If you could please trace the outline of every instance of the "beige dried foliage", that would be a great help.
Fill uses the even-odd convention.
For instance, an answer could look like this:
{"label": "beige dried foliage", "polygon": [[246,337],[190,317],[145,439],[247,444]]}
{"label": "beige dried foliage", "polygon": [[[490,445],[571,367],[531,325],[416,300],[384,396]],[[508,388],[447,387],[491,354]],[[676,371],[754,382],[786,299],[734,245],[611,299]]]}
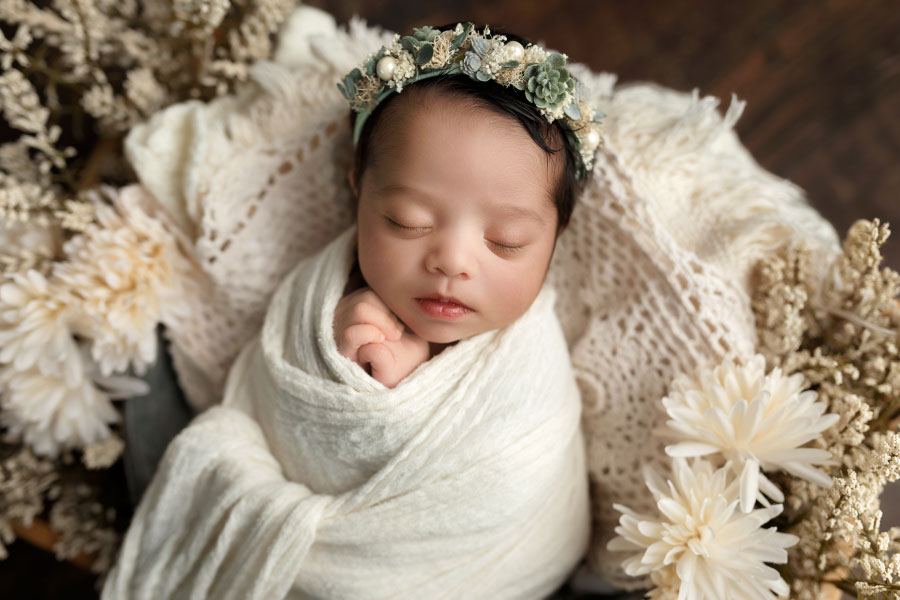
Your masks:
{"label": "beige dried foliage", "polygon": [[82,233],[86,231],[95,223],[96,219],[95,209],[93,204],[84,200],[77,200],[67,199],[63,204],[62,208],[55,211],[54,215],[62,227],[71,232],[77,232]]}
{"label": "beige dried foliage", "polygon": [[98,489],[84,483],[65,484],[59,496],[50,510],[49,525],[59,536],[53,548],[56,557],[61,560],[71,559],[84,555],[93,558],[90,567],[94,573],[105,573],[111,568],[122,536],[114,527],[115,511],[98,500]]}
{"label": "beige dried foliage", "polygon": [[0,163],[6,175],[20,182],[34,184],[46,189],[50,186],[51,181],[48,173],[42,171],[30,155],[30,150],[25,141],[20,138],[15,141],[0,145]]}
{"label": "beige dried foliage", "polygon": [[26,446],[0,443],[0,560],[8,556],[6,546],[16,540],[13,524],[29,525],[44,510],[46,497],[56,497],[59,491],[58,474],[52,461],[38,457]]}
{"label": "beige dried foliage", "polygon": [[229,8],[229,0],[173,0],[172,5],[172,13],[174,20],[170,31],[198,37],[210,35],[221,23]]}
{"label": "beige dried foliage", "polygon": [[94,470],[108,468],[114,464],[124,452],[124,440],[118,435],[113,433],[102,441],[97,443],[91,444],[85,447],[83,452],[82,459],[83,464],[89,469]]}
{"label": "beige dried foliage", "polygon": [[518,67],[503,69],[497,72],[494,79],[500,84],[506,86],[522,87],[525,83],[524,76],[525,65],[521,63]]}
{"label": "beige dried foliage", "polygon": [[[130,0],[57,0],[39,5],[25,0],[0,1],[0,21],[9,35],[0,34],[0,100],[4,120],[20,137],[0,147],[0,174],[6,178],[0,188],[0,216],[27,220],[40,213],[43,219],[60,219],[80,212],[63,207],[63,200],[77,202],[86,159],[102,138],[121,138],[129,129],[170,104],[191,98],[207,100],[231,91],[247,79],[251,63],[270,56],[277,31],[298,0],[264,0],[233,2],[226,0],[177,0],[171,3]],[[53,210],[31,203],[54,197]],[[68,218],[60,225],[77,227],[80,220]],[[104,181],[118,186],[129,181]]]}
{"label": "beige dried foliage", "polygon": [[787,372],[803,372],[833,413],[841,414],[841,420],[818,441],[818,446],[829,450],[838,463],[832,468],[833,486],[827,489],[785,476],[778,481],[787,491],[784,515],[775,520],[779,528],[798,535],[800,542],[789,551],[789,561],[783,571],[792,588],[792,598],[818,598],[824,582],[831,582],[845,592],[867,599],[900,597],[900,528],[882,533],[879,500],[886,484],[900,478],[900,435],[897,430],[900,419],[900,314],[898,307],[900,276],[890,268],[883,268],[880,248],[889,237],[889,225],[875,221],[858,220],[849,230],[842,249],[821,284],[817,284],[811,262],[813,254],[803,245],[792,247],[759,263],[754,274],[753,306],[759,337],[759,351],[766,356],[768,367],[780,366]]}
{"label": "beige dried foliage", "polygon": [[47,189],[36,183],[21,181],[0,172],[0,220],[12,222],[31,222],[40,228],[50,225],[55,211],[60,209],[61,199],[54,189]]}
{"label": "beige dried foliage", "polygon": [[11,251],[4,251],[0,252],[0,271],[7,274],[16,273],[22,273],[34,269],[45,275],[49,274],[52,269],[52,259],[44,255],[31,251],[26,248],[16,248]]}
{"label": "beige dried foliage", "polygon": [[435,38],[433,42],[433,56],[428,62],[421,66],[421,69],[443,67],[447,63],[450,58],[451,52],[450,48],[453,40],[456,36],[455,30],[449,30],[442,33]]}
{"label": "beige dried foliage", "polygon": [[375,99],[382,88],[382,81],[376,76],[371,76],[367,74],[363,74],[362,78],[356,83],[356,94],[351,101],[351,108],[358,110],[366,109],[374,105]]}

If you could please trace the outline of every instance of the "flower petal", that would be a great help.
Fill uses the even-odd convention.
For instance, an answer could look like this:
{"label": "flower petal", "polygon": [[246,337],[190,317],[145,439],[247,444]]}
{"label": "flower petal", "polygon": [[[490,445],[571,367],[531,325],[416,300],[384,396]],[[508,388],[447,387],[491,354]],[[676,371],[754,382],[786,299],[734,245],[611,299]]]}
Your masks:
{"label": "flower petal", "polygon": [[665,449],[666,454],[672,457],[681,457],[702,456],[714,453],[719,452],[720,448],[710,444],[698,442],[682,442],[677,444],[666,446]]}
{"label": "flower petal", "polygon": [[759,479],[759,463],[753,459],[749,459],[745,462],[740,479],[740,491],[741,501],[740,505],[742,513],[749,513],[755,504],[759,489],[758,481]]}

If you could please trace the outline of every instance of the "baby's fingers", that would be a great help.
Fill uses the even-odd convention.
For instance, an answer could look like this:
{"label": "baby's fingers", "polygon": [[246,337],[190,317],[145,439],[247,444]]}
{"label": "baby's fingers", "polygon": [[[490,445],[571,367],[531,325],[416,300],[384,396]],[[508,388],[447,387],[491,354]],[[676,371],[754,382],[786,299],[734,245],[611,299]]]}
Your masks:
{"label": "baby's fingers", "polygon": [[338,349],[339,353],[353,361],[359,363],[360,361],[358,355],[360,347],[368,344],[379,343],[385,341],[385,334],[377,327],[368,323],[360,323],[346,328],[340,336],[338,340]]}
{"label": "baby's fingers", "polygon": [[384,334],[386,338],[395,341],[400,339],[403,332],[403,327],[399,321],[373,292],[369,292],[363,296],[364,300],[357,303],[351,308],[351,321],[354,323],[369,323],[379,328]]}
{"label": "baby's fingers", "polygon": [[363,346],[359,350],[359,361],[361,365],[369,364],[371,368],[371,376],[389,388],[393,388],[399,381],[401,377],[398,377],[396,366],[396,357],[386,345],[381,343],[374,343]]}

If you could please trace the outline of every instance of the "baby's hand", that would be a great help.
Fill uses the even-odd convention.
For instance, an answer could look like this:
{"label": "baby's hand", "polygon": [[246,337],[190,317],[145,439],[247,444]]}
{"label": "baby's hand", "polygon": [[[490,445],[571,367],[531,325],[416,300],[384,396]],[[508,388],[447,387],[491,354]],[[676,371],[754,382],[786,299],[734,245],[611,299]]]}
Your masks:
{"label": "baby's hand", "polygon": [[340,353],[365,368],[369,367],[372,377],[391,389],[429,357],[429,343],[410,331],[409,332],[371,288],[364,287],[349,294],[339,301],[335,310],[334,325],[335,340]]}

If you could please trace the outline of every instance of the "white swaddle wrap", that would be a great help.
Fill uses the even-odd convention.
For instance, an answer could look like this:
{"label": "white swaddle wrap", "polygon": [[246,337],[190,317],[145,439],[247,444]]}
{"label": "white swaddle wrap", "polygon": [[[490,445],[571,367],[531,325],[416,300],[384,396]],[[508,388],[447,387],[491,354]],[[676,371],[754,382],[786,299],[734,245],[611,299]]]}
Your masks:
{"label": "white swaddle wrap", "polygon": [[546,285],[528,311],[510,326],[459,341],[419,367],[392,390],[385,387],[336,350],[331,319],[355,258],[355,228],[351,228],[318,254],[300,263],[277,288],[261,331],[241,352],[228,378],[224,403],[201,414],[172,442],[133,519],[117,564],[106,583],[103,598],[167,598],[268,599],[288,597],[350,598],[540,598],[559,586],[586,551],[590,529],[587,478],[580,421],[581,405],[562,331],[553,311],[555,291]]}

